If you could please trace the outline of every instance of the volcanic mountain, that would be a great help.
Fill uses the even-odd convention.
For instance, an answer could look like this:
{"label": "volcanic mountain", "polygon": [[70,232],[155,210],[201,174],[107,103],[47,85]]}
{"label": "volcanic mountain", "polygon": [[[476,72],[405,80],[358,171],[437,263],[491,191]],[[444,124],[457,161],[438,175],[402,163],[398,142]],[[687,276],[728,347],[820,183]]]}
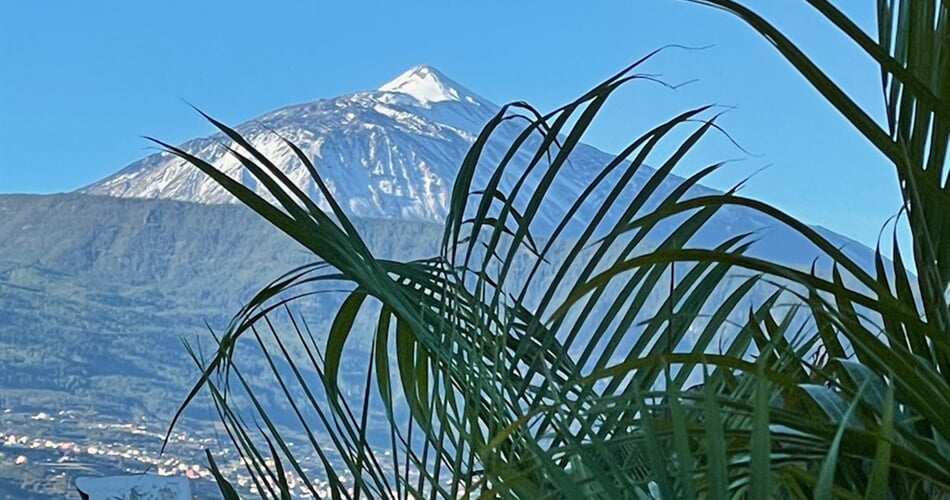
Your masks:
{"label": "volcanic mountain", "polygon": [[[483,126],[500,108],[430,66],[415,66],[373,91],[363,91],[281,108],[236,126],[236,130],[324,208],[328,208],[309,173],[283,139],[291,141],[309,156],[339,203],[354,217],[440,222],[446,215],[453,183],[460,163]],[[172,154],[160,151],[131,164],[112,175],[78,191],[82,193],[135,198],[157,198],[212,204],[236,202],[234,198],[194,166]],[[721,241],[722,234],[767,229],[753,252],[791,264],[808,265],[817,254],[809,244],[780,227],[772,229],[773,222],[760,215],[726,207],[716,218],[716,229],[703,233],[713,241]],[[544,202],[564,211],[562,204],[574,198],[592,176],[613,159],[613,155],[580,143],[570,156],[570,168],[565,168]],[[227,152],[236,144],[221,133],[184,142],[180,148],[211,163],[262,194],[266,191],[243,168],[237,158]],[[499,161],[520,128],[502,126],[483,154],[482,162]],[[822,233],[857,253],[856,258],[872,263],[869,249],[824,229]],[[642,167],[630,182],[631,193],[644,184],[654,170]],[[682,179],[672,176],[665,180],[657,196],[663,196]],[[537,221],[543,229],[553,222],[543,210]],[[527,162],[527,148],[514,159]],[[708,193],[713,191],[698,185],[693,193]],[[476,175],[486,175],[491,169],[480,169]]]}

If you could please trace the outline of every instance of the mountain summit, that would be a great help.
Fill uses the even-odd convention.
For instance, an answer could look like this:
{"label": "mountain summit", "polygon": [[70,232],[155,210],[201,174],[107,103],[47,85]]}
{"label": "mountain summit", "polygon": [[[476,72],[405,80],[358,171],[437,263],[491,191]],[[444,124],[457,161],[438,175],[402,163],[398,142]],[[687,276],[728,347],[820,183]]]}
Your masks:
{"label": "mountain summit", "polygon": [[453,101],[461,101],[476,104],[481,100],[472,93],[431,66],[421,65],[409,69],[397,77],[378,88],[379,92],[396,92],[406,94],[424,104],[436,102]]}

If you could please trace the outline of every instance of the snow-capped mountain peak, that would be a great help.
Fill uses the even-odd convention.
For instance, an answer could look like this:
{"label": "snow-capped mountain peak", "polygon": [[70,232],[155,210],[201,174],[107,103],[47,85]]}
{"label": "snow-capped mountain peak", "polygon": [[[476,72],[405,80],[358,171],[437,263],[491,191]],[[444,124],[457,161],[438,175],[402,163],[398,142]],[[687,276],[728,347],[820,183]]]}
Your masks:
{"label": "snow-capped mountain peak", "polygon": [[427,65],[420,65],[409,69],[394,79],[380,86],[378,90],[382,92],[396,92],[408,95],[423,104],[448,101],[465,101],[474,104],[477,100],[472,93],[434,68]]}
{"label": "snow-capped mountain peak", "polygon": [[[321,205],[325,203],[308,171],[280,138],[290,139],[308,155],[326,180],[337,200],[355,216],[400,218],[439,221],[446,215],[451,186],[459,164],[482,126],[499,108],[470,91],[430,66],[415,66],[377,90],[359,92],[280,108],[233,127],[256,148],[270,158]],[[85,193],[123,197],[162,198],[205,203],[226,203],[237,201],[213,181],[187,162],[169,153],[157,153],[129,165],[112,175],[80,190]],[[239,160],[227,151],[236,145],[220,133],[195,139],[181,145],[182,149],[213,164],[261,194],[267,193],[245,170]]]}

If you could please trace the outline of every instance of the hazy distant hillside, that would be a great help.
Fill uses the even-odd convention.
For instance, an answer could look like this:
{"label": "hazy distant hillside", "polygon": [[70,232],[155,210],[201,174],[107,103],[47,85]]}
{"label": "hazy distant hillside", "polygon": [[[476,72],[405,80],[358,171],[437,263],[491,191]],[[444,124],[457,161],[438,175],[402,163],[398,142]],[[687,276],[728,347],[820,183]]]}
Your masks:
{"label": "hazy distant hillside", "polygon": [[[166,414],[170,411],[169,399],[177,401],[197,375],[181,344],[181,337],[192,339],[206,334],[205,323],[221,330],[241,305],[270,280],[310,259],[300,247],[242,206],[68,194],[47,196],[21,195],[0,196],[0,289],[0,391],[0,402],[8,405],[60,403],[76,406],[94,404],[99,412]],[[436,255],[442,228],[428,223],[394,220],[357,220],[357,224],[372,249],[380,256],[404,259]],[[319,295],[305,304],[318,332],[338,297]],[[850,248],[866,254],[866,249],[851,244]]]}
{"label": "hazy distant hillside", "polygon": [[[196,375],[179,338],[205,335],[205,322],[219,329],[251,294],[284,272],[309,260],[297,246],[244,207],[68,194],[48,196],[0,196],[0,292],[0,394],[8,406],[28,404],[94,405],[101,412],[168,414],[170,401],[177,402]],[[441,233],[438,227],[419,222],[357,221],[372,248],[381,255],[404,258],[432,254]]]}

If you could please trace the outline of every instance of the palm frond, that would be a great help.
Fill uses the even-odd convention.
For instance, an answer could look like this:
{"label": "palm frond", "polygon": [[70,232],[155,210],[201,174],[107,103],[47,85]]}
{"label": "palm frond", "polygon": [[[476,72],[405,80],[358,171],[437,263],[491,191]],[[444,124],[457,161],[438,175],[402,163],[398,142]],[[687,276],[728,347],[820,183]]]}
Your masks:
{"label": "palm frond", "polygon": [[[178,147],[162,145],[192,163],[311,253],[316,262],[280,277],[248,302],[219,338],[219,349],[209,361],[194,358],[204,373],[185,402],[207,387],[233,442],[262,497],[286,498],[292,477],[302,477],[306,491],[335,498],[424,497],[602,498],[845,497],[901,498],[950,494],[950,342],[948,338],[950,269],[946,156],[950,120],[950,54],[946,3],[881,1],[877,42],[826,0],[808,1],[882,67],[888,122],[879,125],[772,23],[732,0],[699,0],[734,13],[773,44],[837,110],[896,166],[913,240],[915,274],[907,271],[895,238],[890,262],[879,249],[869,270],[807,225],[761,201],[699,189],[699,183],[720,165],[706,163],[685,179],[672,172],[693,166],[695,147],[719,128],[709,106],[688,110],[645,132],[597,172],[580,172],[570,163],[585,133],[619,87],[647,76],[634,73],[650,55],[549,114],[517,102],[503,107],[484,127],[460,165],[438,255],[408,263],[379,258],[372,253],[306,154],[287,143],[307,168],[331,210],[323,212],[268,159],[232,129],[211,119],[232,142],[231,152],[268,193],[263,197]],[[714,243],[699,237],[729,211],[750,211],[771,219],[817,249],[830,264],[827,271],[794,267],[748,254],[757,242],[755,233],[729,234]],[[330,288],[343,290],[327,327],[316,336],[290,305]],[[320,472],[311,472],[265,400],[280,396]],[[262,357],[273,385],[260,388],[239,368],[241,347],[249,344]],[[359,389],[348,385],[344,372],[361,374]],[[233,491],[223,477],[216,476],[225,494]]]}

